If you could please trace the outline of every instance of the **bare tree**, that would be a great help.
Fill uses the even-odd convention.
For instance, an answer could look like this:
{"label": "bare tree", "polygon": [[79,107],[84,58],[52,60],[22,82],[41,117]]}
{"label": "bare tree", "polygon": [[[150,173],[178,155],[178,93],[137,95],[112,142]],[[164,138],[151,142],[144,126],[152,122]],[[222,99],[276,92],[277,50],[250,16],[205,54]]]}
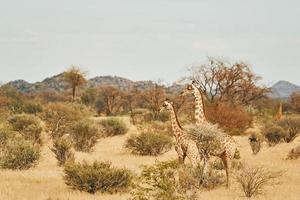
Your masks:
{"label": "bare tree", "polygon": [[223,59],[209,57],[207,62],[203,64],[190,67],[188,70],[190,74],[187,79],[193,80],[197,82],[200,90],[202,90],[209,102],[224,101],[228,101],[234,103],[248,104],[253,101],[263,97],[270,90],[263,86],[258,85],[258,83],[262,78],[254,74],[250,68],[250,66],[243,62],[237,62],[233,64]]}
{"label": "bare tree", "polygon": [[165,100],[166,96],[163,86],[159,85],[160,84],[155,84],[152,88],[148,89],[141,93],[141,97],[146,103],[148,108],[153,112],[155,117],[156,117],[160,114],[159,113],[161,107],[161,103]]}
{"label": "bare tree", "polygon": [[76,95],[76,91],[77,87],[78,87],[86,83],[86,77],[85,79],[86,74],[80,68],[75,66],[71,66],[71,68],[67,70],[64,74],[65,81],[71,86],[72,90],[72,98],[74,102]]}

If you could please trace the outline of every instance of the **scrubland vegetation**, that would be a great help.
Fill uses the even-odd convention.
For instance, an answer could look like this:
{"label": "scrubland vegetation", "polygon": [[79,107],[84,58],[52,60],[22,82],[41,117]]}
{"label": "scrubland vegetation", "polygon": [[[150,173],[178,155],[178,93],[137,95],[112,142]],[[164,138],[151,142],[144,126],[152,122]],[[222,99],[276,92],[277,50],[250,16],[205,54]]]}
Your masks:
{"label": "scrubland vegetation", "polygon": [[[285,197],[284,192],[289,194],[288,199],[296,199],[300,195],[299,191],[300,176],[299,169],[300,95],[295,93],[283,103],[284,114],[279,118],[275,118],[281,100],[271,99],[266,95],[269,90],[257,83],[260,78],[255,75],[245,63],[241,62],[230,64],[219,59],[210,58],[203,65],[192,67],[188,78],[196,81],[204,97],[205,113],[209,122],[225,133],[233,136],[239,148],[239,159],[233,161],[231,168],[232,187],[226,189],[224,167],[219,158],[212,158],[209,163],[208,177],[203,177],[203,166],[201,161],[197,168],[178,163],[174,146],[175,142],[169,116],[166,112],[160,112],[162,103],[167,98],[172,100],[181,125],[188,130],[194,122],[194,100],[192,96],[184,97],[179,96],[180,91],[169,91],[164,85],[152,83],[146,88],[127,88],[126,90],[105,85],[94,87],[87,87],[84,73],[75,66],[64,73],[64,81],[70,86],[67,90],[28,94],[19,92],[13,88],[5,85],[0,88],[0,178],[0,199],[92,199],[96,198],[105,199],[159,200],[212,199],[236,199],[254,197],[260,199],[278,199]],[[207,130],[206,147],[213,148],[210,138],[214,135]]]}

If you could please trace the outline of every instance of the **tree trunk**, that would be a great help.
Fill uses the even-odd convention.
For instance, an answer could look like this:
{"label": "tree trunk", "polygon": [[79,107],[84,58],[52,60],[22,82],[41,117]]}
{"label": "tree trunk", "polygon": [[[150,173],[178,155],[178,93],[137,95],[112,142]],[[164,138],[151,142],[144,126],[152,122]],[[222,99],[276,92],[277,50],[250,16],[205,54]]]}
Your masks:
{"label": "tree trunk", "polygon": [[72,90],[72,97],[73,99],[71,100],[75,101],[76,93],[76,87],[73,87]]}

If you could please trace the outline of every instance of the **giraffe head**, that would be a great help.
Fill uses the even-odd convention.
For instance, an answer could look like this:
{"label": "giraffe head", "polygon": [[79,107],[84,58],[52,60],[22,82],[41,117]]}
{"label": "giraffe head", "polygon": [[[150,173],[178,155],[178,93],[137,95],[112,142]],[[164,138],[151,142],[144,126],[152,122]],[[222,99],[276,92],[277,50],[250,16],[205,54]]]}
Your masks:
{"label": "giraffe head", "polygon": [[168,111],[172,111],[173,109],[173,102],[167,99],[163,102],[161,109],[160,110],[161,112],[165,110]]}
{"label": "giraffe head", "polygon": [[185,96],[189,94],[190,93],[194,94],[195,91],[198,90],[197,86],[195,81],[193,80],[191,84],[188,84],[186,88],[181,92],[180,96]]}

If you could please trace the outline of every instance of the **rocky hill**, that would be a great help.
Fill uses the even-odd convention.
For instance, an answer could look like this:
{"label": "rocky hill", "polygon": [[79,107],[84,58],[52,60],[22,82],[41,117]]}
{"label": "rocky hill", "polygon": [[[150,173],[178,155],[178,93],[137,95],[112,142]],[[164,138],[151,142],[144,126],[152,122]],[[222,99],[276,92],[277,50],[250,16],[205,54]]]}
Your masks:
{"label": "rocky hill", "polygon": [[[68,88],[68,84],[63,81],[63,74],[59,74],[52,77],[46,79],[40,82],[32,83],[27,82],[23,80],[20,80],[12,81],[6,84],[7,85],[14,88],[19,91],[23,93],[34,93],[50,91],[62,91]],[[150,81],[134,81],[124,78],[116,76],[98,76],[88,80],[86,85],[84,86],[87,87],[110,86],[116,87],[120,89],[125,91],[130,89],[135,88],[139,90],[144,90],[153,86],[154,86],[154,82]],[[169,88],[173,89],[173,87]]]}
{"label": "rocky hill", "polygon": [[276,83],[271,87],[271,92],[269,96],[273,98],[280,98],[282,99],[289,98],[292,93],[296,92],[300,92],[300,86],[293,84],[287,81],[280,81]]}

